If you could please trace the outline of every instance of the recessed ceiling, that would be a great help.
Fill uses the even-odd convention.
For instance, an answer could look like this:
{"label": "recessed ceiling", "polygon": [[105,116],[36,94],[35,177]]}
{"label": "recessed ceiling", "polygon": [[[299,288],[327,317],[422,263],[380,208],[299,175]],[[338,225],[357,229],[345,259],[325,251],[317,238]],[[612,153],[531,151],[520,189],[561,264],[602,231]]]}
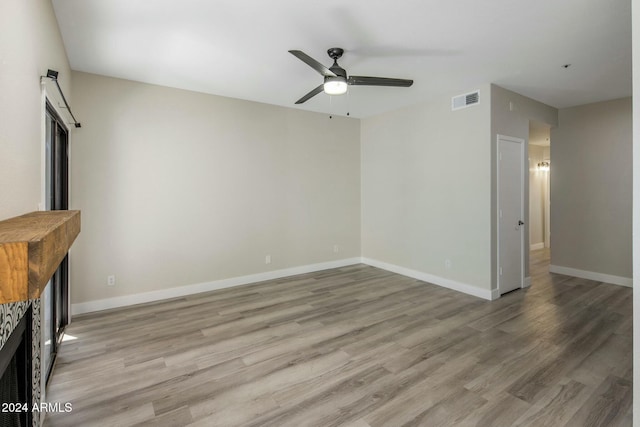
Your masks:
{"label": "recessed ceiling", "polygon": [[[482,84],[493,83],[558,108],[623,97],[631,95],[631,1],[573,0],[498,0],[490,1],[466,0],[322,1],[276,0],[272,1],[202,0],[52,0],[72,69],[87,72],[230,97],[332,114],[364,117],[422,102],[438,96],[464,93]],[[322,82],[322,76],[287,52],[298,48],[329,67],[331,62],[325,51],[331,47],[342,47],[346,51],[339,64],[350,74],[414,79],[412,88],[350,87],[347,95],[329,97],[322,93],[300,106],[294,106],[295,101]]]}

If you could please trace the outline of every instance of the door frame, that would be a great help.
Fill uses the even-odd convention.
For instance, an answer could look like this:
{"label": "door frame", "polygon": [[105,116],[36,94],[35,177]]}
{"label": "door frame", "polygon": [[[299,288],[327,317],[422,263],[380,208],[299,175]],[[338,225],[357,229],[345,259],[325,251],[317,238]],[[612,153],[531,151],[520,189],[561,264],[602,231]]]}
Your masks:
{"label": "door frame", "polygon": [[[47,198],[50,186],[55,186],[54,182],[47,182],[47,175],[53,175],[61,172],[62,200],[62,209],[68,209],[70,189],[70,133],[69,128],[63,118],[63,114],[57,106],[59,105],[54,97],[50,97],[47,93],[46,88],[43,88],[42,99],[42,140],[41,175],[41,201],[38,206],[39,210],[57,210],[54,206],[47,208],[49,202]],[[42,327],[41,332],[41,355],[42,365],[41,388],[44,398],[47,384],[56,362],[57,351],[62,339],[66,327],[70,321],[70,268],[69,255],[67,254],[62,261],[47,286],[51,288],[51,298],[48,302],[49,307],[41,304]],[[64,131],[65,136],[63,157],[64,161],[61,170],[48,169],[54,165],[48,165],[47,150],[47,140],[48,136],[46,128],[46,124],[49,115],[55,121],[55,125]],[[44,343],[45,331],[44,311],[52,309],[50,337],[52,354],[48,364],[44,365],[46,347]],[[55,294],[56,290],[53,286],[55,280],[59,280],[61,284],[59,295]],[[60,319],[60,325],[56,324]],[[52,156],[56,155],[52,151]]]}
{"label": "door frame", "polygon": [[525,234],[528,230],[528,220],[525,216],[525,159],[526,161],[525,153],[526,143],[525,139],[497,134],[496,141],[496,190],[496,244],[497,246],[496,267],[497,287],[498,295],[501,295],[501,280],[500,267],[501,269],[500,250],[500,191],[500,141],[505,141],[519,144],[520,148],[520,195],[520,206],[521,218],[524,223],[521,230],[521,247],[520,268],[521,272],[520,279],[520,289],[525,288],[525,256],[529,256],[525,243],[526,243]]}
{"label": "door frame", "polygon": [[549,170],[545,172],[545,197],[544,204],[545,202],[544,211],[544,248],[550,248],[551,239],[550,214],[550,191],[551,171],[550,167]]}

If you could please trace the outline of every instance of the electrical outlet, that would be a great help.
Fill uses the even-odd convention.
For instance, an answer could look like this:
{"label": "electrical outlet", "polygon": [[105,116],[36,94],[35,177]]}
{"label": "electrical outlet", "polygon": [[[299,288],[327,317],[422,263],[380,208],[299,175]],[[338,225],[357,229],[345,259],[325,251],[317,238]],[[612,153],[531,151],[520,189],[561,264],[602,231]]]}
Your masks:
{"label": "electrical outlet", "polygon": [[266,255],[265,258],[265,264],[271,264],[271,255]]}
{"label": "electrical outlet", "polygon": [[116,282],[116,278],[115,275],[109,275],[107,278],[107,285],[110,286],[115,286]]}
{"label": "electrical outlet", "polygon": [[338,253],[340,249],[339,246],[340,245],[335,244],[333,247],[333,251],[334,253]]}

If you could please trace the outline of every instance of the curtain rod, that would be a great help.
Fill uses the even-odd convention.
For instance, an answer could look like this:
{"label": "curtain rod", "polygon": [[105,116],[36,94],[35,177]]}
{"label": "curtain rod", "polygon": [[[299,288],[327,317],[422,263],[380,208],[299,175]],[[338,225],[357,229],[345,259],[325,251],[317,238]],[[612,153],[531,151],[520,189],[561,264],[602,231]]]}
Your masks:
{"label": "curtain rod", "polygon": [[65,105],[70,114],[74,121],[73,125],[77,128],[81,128],[81,123],[77,121],[77,120],[73,114],[69,105],[59,84],[57,79],[58,75],[58,72],[54,70],[48,69],[46,76],[41,76],[41,79],[45,77],[51,79],[55,83]]}

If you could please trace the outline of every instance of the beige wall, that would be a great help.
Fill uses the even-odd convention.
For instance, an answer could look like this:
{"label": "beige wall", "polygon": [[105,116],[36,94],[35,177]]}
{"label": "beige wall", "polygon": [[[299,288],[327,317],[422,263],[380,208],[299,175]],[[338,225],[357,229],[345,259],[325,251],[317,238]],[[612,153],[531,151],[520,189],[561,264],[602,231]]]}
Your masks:
{"label": "beige wall", "polygon": [[[558,125],[558,110],[554,108],[513,92],[492,84],[491,89],[491,186],[492,190],[491,197],[491,226],[492,246],[491,255],[492,283],[497,284],[497,231],[497,218],[496,165],[497,135],[504,135],[523,139],[528,143],[530,122],[534,121],[546,124],[553,127]],[[525,172],[525,205],[524,210],[526,217],[524,221],[528,230],[529,224],[529,176]],[[529,276],[529,257],[524,255],[525,277]],[[529,248],[529,233],[525,232],[525,248]],[[524,171],[528,170],[528,162],[525,158]]]}
{"label": "beige wall", "polygon": [[[395,111],[362,120],[362,253],[364,257],[489,291],[491,286],[490,277],[490,159],[489,136],[490,110],[489,85],[480,86],[481,100],[479,105],[451,112],[451,97],[470,90],[448,94],[424,104]],[[449,269],[444,263],[448,258],[452,262]]]}
{"label": "beige wall", "polygon": [[69,93],[70,69],[50,1],[46,0],[1,0],[0,5],[0,86],[1,99],[0,111],[0,219],[4,219],[36,210],[41,197],[42,103],[42,90],[39,77],[46,74],[48,68],[59,71],[59,83]]}
{"label": "beige wall", "polygon": [[[1,0],[0,5],[0,200],[0,220],[37,210],[41,201],[42,157],[43,91],[39,76],[46,75],[47,69],[58,70],[61,88],[69,94],[70,70],[51,3],[47,0]],[[35,404],[46,400],[44,379],[40,374],[41,357],[38,353],[39,343],[35,342],[33,362]],[[33,330],[40,332],[45,320],[41,318],[40,304],[33,304]],[[3,304],[0,310],[15,316],[23,311],[20,303]],[[21,318],[14,318],[13,323],[6,317],[2,326],[6,328],[15,326]],[[8,334],[10,330],[4,330],[2,334]],[[40,392],[36,389],[40,381]]]}
{"label": "beige wall", "polygon": [[551,187],[552,265],[627,278],[632,278],[631,236],[632,228],[632,134],[631,97],[559,110],[559,128],[552,130],[551,154],[553,159]]}
{"label": "beige wall", "polygon": [[[77,303],[135,294],[359,256],[360,250],[360,120],[325,115],[75,72],[73,76],[74,107],[82,118],[83,126],[75,135],[71,150],[73,156],[71,190],[72,208],[82,209],[83,229],[74,247],[72,303]],[[112,274],[116,276],[116,287],[107,287],[105,279]],[[265,255],[272,255],[272,264],[265,265]],[[334,245],[339,245],[339,252],[334,254]]]}

